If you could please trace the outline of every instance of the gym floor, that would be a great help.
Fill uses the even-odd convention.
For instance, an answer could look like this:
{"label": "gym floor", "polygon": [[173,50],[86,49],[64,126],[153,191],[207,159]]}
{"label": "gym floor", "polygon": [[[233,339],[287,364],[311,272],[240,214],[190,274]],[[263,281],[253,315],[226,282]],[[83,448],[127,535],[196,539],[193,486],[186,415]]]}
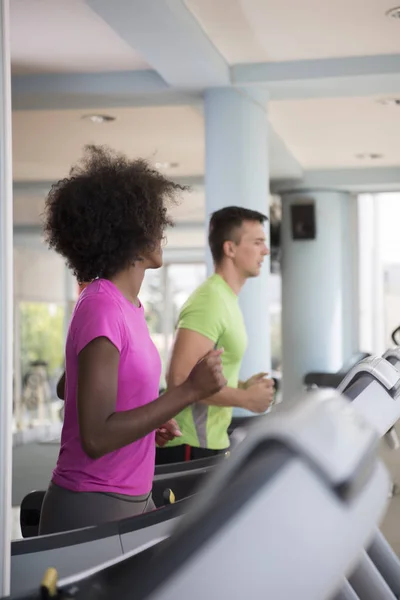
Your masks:
{"label": "gym floor", "polygon": [[[13,480],[12,493],[13,515],[13,540],[21,537],[19,522],[19,507],[24,496],[32,490],[46,489],[57,459],[59,446],[56,442],[33,443],[14,447],[13,452]],[[394,495],[389,502],[388,509],[381,527],[382,531],[396,552],[400,557],[400,450],[394,452],[389,450],[383,442],[381,448],[381,455],[389,470],[395,484],[399,485],[399,493]]]}

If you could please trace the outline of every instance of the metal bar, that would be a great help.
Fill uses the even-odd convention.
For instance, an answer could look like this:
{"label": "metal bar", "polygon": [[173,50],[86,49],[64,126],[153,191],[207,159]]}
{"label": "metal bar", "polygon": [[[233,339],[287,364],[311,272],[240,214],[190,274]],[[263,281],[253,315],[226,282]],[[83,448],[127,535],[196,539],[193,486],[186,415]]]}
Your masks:
{"label": "metal bar", "polygon": [[349,581],[354,590],[362,600],[396,600],[396,597],[377,569],[372,561],[365,552],[353,574],[349,577]]}
{"label": "metal bar", "polygon": [[383,535],[379,530],[377,532],[368,551],[368,555],[389,586],[396,597],[400,597],[400,561]]}
{"label": "metal bar", "polygon": [[333,600],[360,600],[358,595],[357,595],[352,587],[347,580],[345,580],[342,587],[338,593],[334,598]]}
{"label": "metal bar", "polygon": [[9,0],[0,0],[0,97],[1,101],[0,124],[0,495],[0,594],[7,597],[10,589],[10,552],[12,517],[11,505],[12,449],[12,415],[13,341],[13,228],[12,215],[13,211],[12,192],[12,159],[11,102],[10,46],[9,29]]}

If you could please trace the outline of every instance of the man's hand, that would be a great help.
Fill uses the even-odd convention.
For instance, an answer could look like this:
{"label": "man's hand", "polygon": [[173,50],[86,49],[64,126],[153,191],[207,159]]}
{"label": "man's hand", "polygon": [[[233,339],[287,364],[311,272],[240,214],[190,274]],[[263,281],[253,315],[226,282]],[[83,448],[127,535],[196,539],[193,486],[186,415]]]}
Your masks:
{"label": "man's hand", "polygon": [[245,390],[247,395],[245,408],[255,413],[264,413],[269,407],[273,401],[275,393],[274,381],[271,379],[265,379],[261,377]]}
{"label": "man's hand", "polygon": [[262,372],[254,375],[244,382],[241,382],[241,386],[240,384],[241,389],[247,389],[253,385],[258,383],[263,380],[267,377],[268,373],[264,373]]}
{"label": "man's hand", "polygon": [[163,425],[163,426],[156,430],[156,443],[159,447],[163,447],[167,442],[172,440],[176,437],[181,437],[182,434],[175,419],[171,419]]}

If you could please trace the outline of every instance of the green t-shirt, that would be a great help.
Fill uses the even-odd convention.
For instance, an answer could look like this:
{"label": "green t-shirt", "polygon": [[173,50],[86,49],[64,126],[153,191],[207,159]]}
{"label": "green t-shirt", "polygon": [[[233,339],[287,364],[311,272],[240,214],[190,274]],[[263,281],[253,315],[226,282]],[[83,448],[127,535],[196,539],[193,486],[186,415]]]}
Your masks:
{"label": "green t-shirt", "polygon": [[[224,347],[224,352],[222,356],[223,371],[229,387],[237,388],[239,379],[239,373],[243,356],[247,345],[247,335],[237,296],[226,282],[219,275],[214,274],[193,292],[182,308],[178,323],[178,328],[193,330],[207,337],[219,348]],[[175,439],[167,445],[172,446],[187,444],[191,446],[220,450],[229,447],[229,440],[227,432],[232,416],[232,407],[209,406],[198,403],[184,409],[176,418],[182,432],[182,437]]]}

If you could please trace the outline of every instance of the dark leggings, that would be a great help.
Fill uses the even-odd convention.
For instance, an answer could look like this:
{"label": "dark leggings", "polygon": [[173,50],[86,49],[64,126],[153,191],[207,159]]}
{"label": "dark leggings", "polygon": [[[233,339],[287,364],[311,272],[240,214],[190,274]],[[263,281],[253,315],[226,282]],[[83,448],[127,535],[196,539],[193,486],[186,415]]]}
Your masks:
{"label": "dark leggings", "polygon": [[154,510],[155,506],[150,493],[142,496],[125,496],[117,494],[94,492],[74,492],[61,487],[51,482],[42,505],[39,529],[39,535],[43,535],[73,530],[119,520]]}

